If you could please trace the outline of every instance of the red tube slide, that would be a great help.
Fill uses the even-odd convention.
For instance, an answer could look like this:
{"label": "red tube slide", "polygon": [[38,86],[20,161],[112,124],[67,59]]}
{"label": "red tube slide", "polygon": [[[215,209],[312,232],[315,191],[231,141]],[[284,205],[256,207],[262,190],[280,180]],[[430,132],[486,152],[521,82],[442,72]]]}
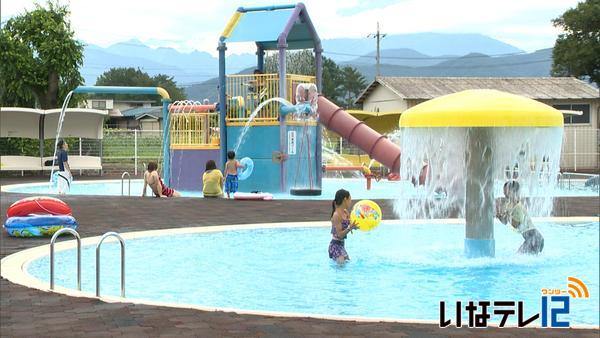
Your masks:
{"label": "red tube slide", "polygon": [[391,169],[392,173],[399,173],[401,152],[400,147],[372,129],[362,122],[355,118],[327,99],[323,96],[319,96],[318,105],[319,120],[326,128],[338,134],[367,153],[370,158],[374,159]]}

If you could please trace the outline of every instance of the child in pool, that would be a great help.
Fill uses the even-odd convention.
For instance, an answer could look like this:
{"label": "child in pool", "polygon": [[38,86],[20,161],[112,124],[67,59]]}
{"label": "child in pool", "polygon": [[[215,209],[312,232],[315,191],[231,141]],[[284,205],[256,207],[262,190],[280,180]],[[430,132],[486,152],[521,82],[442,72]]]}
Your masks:
{"label": "child in pool", "polygon": [[230,198],[230,194],[234,194],[238,189],[238,179],[237,172],[238,168],[245,168],[240,162],[235,159],[235,155],[236,155],[234,151],[228,151],[227,154],[228,160],[225,165],[225,171],[226,175],[225,182],[225,189],[227,194],[227,198]]}
{"label": "child in pool", "polygon": [[520,200],[520,184],[516,181],[512,180],[505,183],[503,187],[506,201],[502,209],[497,213],[496,217],[504,224],[509,224],[524,237],[524,241],[518,250],[518,253],[525,254],[539,254],[543,250],[544,244],[544,239],[540,232],[535,227],[525,208]]}
{"label": "child in pool", "polygon": [[330,258],[334,260],[339,264],[341,264],[350,259],[345,249],[344,244],[345,239],[348,233],[357,227],[357,223],[351,223],[349,217],[349,210],[352,202],[351,197],[349,192],[343,189],[339,189],[336,193],[334,201],[332,203],[332,214],[331,218],[332,226],[331,230],[332,238],[328,250]]}

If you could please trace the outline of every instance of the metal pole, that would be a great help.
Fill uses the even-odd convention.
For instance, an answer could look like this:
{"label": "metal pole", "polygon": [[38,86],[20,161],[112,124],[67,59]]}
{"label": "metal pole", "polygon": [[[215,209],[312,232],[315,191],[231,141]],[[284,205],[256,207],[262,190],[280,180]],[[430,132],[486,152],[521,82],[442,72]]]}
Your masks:
{"label": "metal pole", "polygon": [[137,129],[135,129],[134,132],[134,171],[134,175],[138,176],[137,175],[138,167],[138,150],[137,133]]}
{"label": "metal pole", "polygon": [[169,111],[168,111],[170,100],[168,99],[162,99],[163,106],[162,110],[163,116],[163,170],[164,182],[166,185],[170,185],[170,130]]}
{"label": "metal pole", "polygon": [[219,117],[220,115],[219,124],[220,150],[220,166],[224,166],[227,160],[226,156],[227,152],[227,141],[226,118],[227,107],[226,106],[226,76],[225,51],[227,50],[225,42],[220,41],[217,49],[219,53]]}
{"label": "metal pole", "polygon": [[[282,157],[280,164],[280,188],[281,192],[285,191],[286,180],[286,176],[284,155],[287,151],[286,127],[285,118],[280,113],[279,117],[280,131],[280,150]],[[286,80],[286,54],[287,44],[278,45],[278,49],[279,53],[278,58],[279,67],[278,71],[279,81],[279,97],[287,99],[286,90],[287,85]]]}
{"label": "metal pole", "polygon": [[[81,158],[82,154],[82,139],[80,136],[79,141],[79,155]],[[79,173],[80,177],[82,175],[82,171],[80,168]]]}
{"label": "metal pole", "polygon": [[577,129],[575,127],[571,129],[573,129],[574,139],[574,171],[577,172],[577,140],[576,131]]}

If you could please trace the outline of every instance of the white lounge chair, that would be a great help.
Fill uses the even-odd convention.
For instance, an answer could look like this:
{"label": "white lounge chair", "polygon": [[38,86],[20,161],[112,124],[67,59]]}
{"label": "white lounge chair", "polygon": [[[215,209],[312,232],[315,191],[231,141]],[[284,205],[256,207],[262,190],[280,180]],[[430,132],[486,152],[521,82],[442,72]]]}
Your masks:
{"label": "white lounge chair", "polygon": [[40,157],[26,156],[20,156],[4,155],[0,157],[0,171],[29,171],[42,170],[42,163]]}

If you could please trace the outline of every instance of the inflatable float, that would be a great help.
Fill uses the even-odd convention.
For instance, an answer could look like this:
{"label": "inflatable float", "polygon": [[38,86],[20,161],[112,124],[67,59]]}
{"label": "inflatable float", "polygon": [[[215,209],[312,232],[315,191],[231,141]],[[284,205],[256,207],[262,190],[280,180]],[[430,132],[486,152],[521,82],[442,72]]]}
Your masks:
{"label": "inflatable float", "polygon": [[19,200],[10,206],[7,211],[7,218],[18,216],[27,216],[31,214],[67,215],[71,215],[73,210],[64,202],[56,198],[41,196],[36,196]]}
{"label": "inflatable float", "polygon": [[57,231],[66,227],[74,229],[77,229],[78,224],[74,217],[69,215],[32,215],[28,216],[17,216],[8,218],[3,226],[9,235],[15,237],[51,236]]}
{"label": "inflatable float", "polygon": [[243,157],[239,162],[245,167],[241,168],[238,168],[238,179],[241,180],[245,180],[251,175],[253,171],[254,165],[253,160],[248,157]]}
{"label": "inflatable float", "polygon": [[273,195],[269,193],[264,193],[260,192],[254,193],[247,193],[235,192],[233,196],[235,200],[259,200],[266,201],[273,200]]}

